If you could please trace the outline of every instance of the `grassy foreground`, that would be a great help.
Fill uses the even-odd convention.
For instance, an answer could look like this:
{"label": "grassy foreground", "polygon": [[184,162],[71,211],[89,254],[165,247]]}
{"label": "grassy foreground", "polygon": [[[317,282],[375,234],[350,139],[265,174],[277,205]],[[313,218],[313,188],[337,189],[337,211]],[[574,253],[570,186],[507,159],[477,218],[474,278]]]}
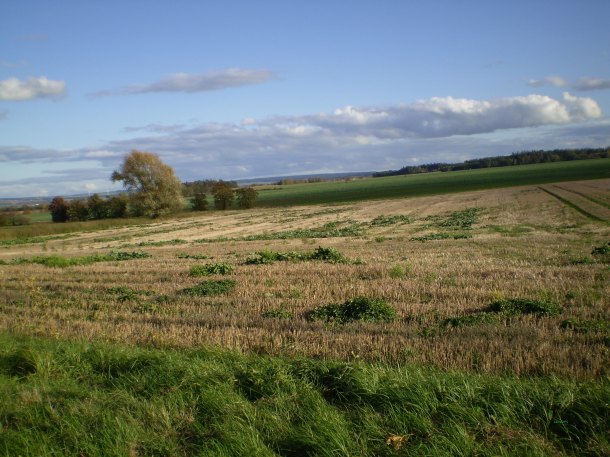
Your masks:
{"label": "grassy foreground", "polygon": [[0,454],[5,455],[297,455],[344,456],[369,455],[609,455],[608,435],[610,386],[608,379],[581,383],[553,378],[497,377],[439,371],[413,366],[391,368],[359,363],[333,362],[301,358],[272,358],[211,349],[181,351],[146,349],[100,343],[89,344],[0,334]]}
{"label": "grassy foreground", "polygon": [[282,186],[260,191],[257,206],[267,207],[345,202],[387,198],[414,197],[499,188],[589,179],[601,179],[610,177],[610,159],[595,159],[575,161],[549,163],[448,172],[441,172],[379,178],[359,179],[347,182],[328,182]]}

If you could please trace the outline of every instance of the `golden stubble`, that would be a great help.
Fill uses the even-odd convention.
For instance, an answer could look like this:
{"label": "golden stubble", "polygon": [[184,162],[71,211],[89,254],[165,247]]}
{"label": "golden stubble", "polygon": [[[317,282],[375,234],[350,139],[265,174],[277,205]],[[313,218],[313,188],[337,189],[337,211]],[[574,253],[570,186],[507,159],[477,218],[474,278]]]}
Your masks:
{"label": "golden stubble", "polygon": [[[259,353],[312,356],[348,360],[358,359],[394,364],[417,363],[496,374],[555,374],[583,378],[608,375],[608,332],[578,332],[561,328],[563,319],[608,321],[609,267],[591,256],[591,248],[607,241],[610,234],[607,223],[592,220],[536,187],[515,188],[432,197],[378,201],[332,206],[315,206],[205,214],[147,225],[78,234],[58,241],[0,248],[1,259],[47,255],[81,256],[116,249],[130,250],[142,249],[154,255],[150,258],[119,262],[105,262],[61,269],[32,264],[0,266],[0,328],[17,333],[83,340],[103,340],[161,347],[215,346]],[[340,326],[307,321],[306,314],[317,306],[360,296],[381,297],[397,310],[398,320],[388,324],[356,323]],[[555,317],[518,316],[499,322],[452,328],[441,325],[445,318],[479,312],[498,298],[552,299],[564,306],[562,315]],[[250,235],[319,227],[329,222],[364,224],[364,236],[345,238],[196,242],[199,238],[239,238]],[[190,297],[180,292],[206,278],[189,277],[190,266],[213,262],[234,264],[236,288],[228,294],[214,297]],[[247,255],[263,250],[311,252],[316,246],[335,247],[355,263],[335,264],[320,262],[279,262],[269,265],[244,265]],[[475,206],[480,211],[470,239],[411,242],[413,236],[441,231],[428,216],[442,216]],[[610,180],[559,184],[564,196],[577,191],[574,203],[601,201],[609,195]],[[410,215],[412,223],[376,227],[367,224],[378,215]],[[136,247],[140,241],[156,242],[183,239],[185,244]],[[264,318],[264,312],[282,310],[292,318]],[[204,261],[177,257],[180,253],[208,256]],[[132,292],[123,297],[118,288],[129,288]]]}

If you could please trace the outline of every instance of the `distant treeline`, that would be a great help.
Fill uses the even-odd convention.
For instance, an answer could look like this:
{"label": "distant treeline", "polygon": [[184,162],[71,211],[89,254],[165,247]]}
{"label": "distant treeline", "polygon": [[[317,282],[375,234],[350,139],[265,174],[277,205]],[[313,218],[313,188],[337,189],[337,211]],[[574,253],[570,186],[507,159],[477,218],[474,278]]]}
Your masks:
{"label": "distant treeline", "polygon": [[217,184],[222,183],[226,184],[232,188],[237,188],[238,186],[237,182],[233,181],[213,180],[198,180],[190,182],[182,182],[182,194],[186,197],[193,197],[198,194],[205,194],[212,193],[214,188]]}
{"label": "distant treeline", "polygon": [[468,160],[461,163],[435,163],[413,166],[406,166],[398,170],[383,171],[374,173],[373,176],[377,177],[426,173],[438,171],[442,172],[497,167],[566,161],[605,158],[610,158],[610,147],[605,148],[569,149],[559,149],[548,151],[541,150],[520,152],[505,156],[499,156]]}

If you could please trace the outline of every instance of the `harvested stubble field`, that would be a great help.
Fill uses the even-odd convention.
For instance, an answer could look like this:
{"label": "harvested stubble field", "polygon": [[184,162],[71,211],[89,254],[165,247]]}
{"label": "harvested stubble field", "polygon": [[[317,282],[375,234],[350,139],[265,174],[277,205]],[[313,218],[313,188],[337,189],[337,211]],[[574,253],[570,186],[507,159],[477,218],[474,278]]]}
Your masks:
{"label": "harvested stubble field", "polygon": [[[161,347],[192,348],[213,346],[265,354],[379,362],[393,366],[417,364],[496,375],[557,375],[577,379],[599,379],[608,376],[610,348],[609,275],[608,254],[591,252],[610,240],[610,180],[593,180],[404,199],[319,206],[204,213],[169,221],[102,231],[65,234],[60,239],[40,237],[29,243],[0,245],[0,327],[10,333],[89,341],[95,340]],[[312,309],[362,296],[383,300],[397,312],[393,322],[330,322],[309,319]],[[494,301],[519,298],[558,305],[560,313],[494,313],[489,310]],[[113,252],[146,251],[150,256],[117,261],[98,256],[98,261],[59,268],[31,262],[37,258],[51,256],[88,258]],[[310,257],[318,246],[335,249],[344,259],[336,263]],[[262,251],[293,254],[257,264],[246,261]],[[217,265],[193,271],[211,271],[205,278],[190,274],[194,266]],[[207,280],[202,289],[192,288]]]}

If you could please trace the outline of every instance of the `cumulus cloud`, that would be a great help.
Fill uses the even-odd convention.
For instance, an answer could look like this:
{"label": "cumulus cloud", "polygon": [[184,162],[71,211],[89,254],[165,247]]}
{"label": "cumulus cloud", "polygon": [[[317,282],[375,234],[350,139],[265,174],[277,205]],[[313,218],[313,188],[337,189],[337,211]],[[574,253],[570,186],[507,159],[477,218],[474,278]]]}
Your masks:
{"label": "cumulus cloud", "polygon": [[527,84],[533,87],[551,86],[558,87],[569,87],[572,89],[580,91],[589,91],[610,89],[610,79],[606,79],[590,77],[582,77],[573,82],[569,82],[563,78],[556,76],[549,76],[542,79],[532,79],[528,80]]}
{"label": "cumulus cloud", "polygon": [[276,78],[276,76],[271,70],[257,70],[249,69],[231,68],[229,69],[213,71],[199,74],[177,73],[173,74],[166,78],[159,81],[148,84],[130,85],[117,90],[108,90],[96,92],[90,95],[97,97],[116,95],[128,95],[159,92],[178,92],[191,93],[207,91],[212,91],[243,86],[250,85],[260,84]]}
{"label": "cumulus cloud", "polygon": [[[400,167],[408,163],[463,160],[469,158],[509,153],[521,150],[569,147],[597,147],[610,144],[610,125],[595,100],[566,93],[559,99],[535,94],[494,100],[477,100],[448,97],[438,97],[406,104],[371,107],[347,106],[328,113],[299,116],[279,116],[263,119],[247,118],[237,123],[205,123],[193,126],[155,124],[129,128],[133,132],[141,132],[138,137],[105,143],[99,147],[70,150],[46,150],[23,147],[0,147],[0,163],[61,162],[70,163],[96,161],[101,168],[87,172],[70,170],[70,181],[86,183],[107,180],[112,170],[118,167],[125,153],[133,149],[157,152],[165,162],[173,166],[183,180],[210,178],[236,179],[249,177],[309,173],[382,170]],[[49,188],[54,177],[49,171],[45,185]],[[58,180],[54,185],[64,185]]]}
{"label": "cumulus cloud", "polygon": [[38,98],[59,98],[65,95],[66,91],[66,82],[57,80],[57,81],[47,79],[44,75],[38,78],[30,77],[26,80],[20,80],[17,78],[11,78],[4,80],[0,80],[0,100],[6,100],[19,101],[30,100]]}

